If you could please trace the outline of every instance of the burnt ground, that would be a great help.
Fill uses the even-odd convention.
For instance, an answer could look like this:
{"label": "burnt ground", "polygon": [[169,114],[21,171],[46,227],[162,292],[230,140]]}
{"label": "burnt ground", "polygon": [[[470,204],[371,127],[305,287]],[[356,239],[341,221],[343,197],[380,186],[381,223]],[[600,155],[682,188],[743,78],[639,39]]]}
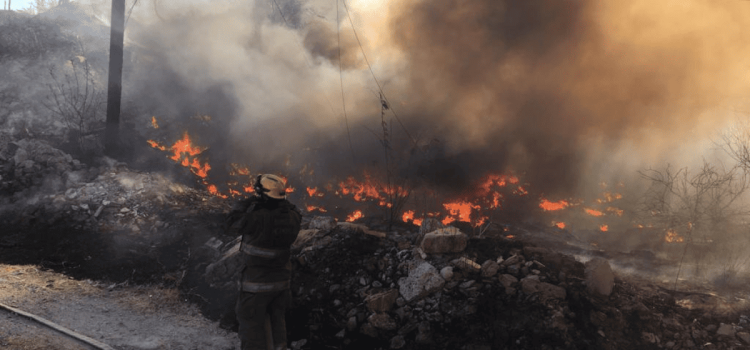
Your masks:
{"label": "burnt ground", "polygon": [[[466,249],[458,253],[421,255],[417,249],[420,227],[406,224],[375,234],[341,225],[307,231],[313,238],[295,249],[292,292],[295,299],[287,317],[290,346],[296,349],[692,349],[739,349],[747,346],[748,312],[746,287],[724,289],[683,279],[678,290],[653,271],[667,271],[669,277],[676,261],[648,249],[625,253],[584,244],[571,232],[525,223],[506,222],[481,236],[470,235]],[[224,236],[221,224],[233,201],[212,196],[200,188],[177,183],[161,174],[133,170],[125,164],[106,159],[92,164],[78,164],[65,158],[39,160],[54,151],[35,140],[14,148],[28,149],[32,163],[19,163],[6,144],[3,161],[0,248],[0,300],[76,329],[120,349],[181,348],[207,348],[198,342],[186,342],[190,334],[216,333],[215,349],[237,346],[233,308],[235,290],[208,282],[205,269],[231,247],[234,237]],[[451,266],[453,274],[443,285],[414,300],[406,301],[400,287],[416,266],[427,263],[438,271]],[[615,269],[616,278],[610,296],[594,296],[587,290],[583,261],[595,256],[605,257]],[[27,334],[33,326],[12,320],[12,327],[0,328],[0,343],[20,349],[46,349],[49,343],[31,341]],[[401,296],[374,309],[368,300],[395,290]],[[477,264],[478,269],[456,262],[460,257]],[[371,219],[362,223],[377,230],[383,227]],[[553,292],[535,290],[543,281]],[[116,327],[94,327],[121,319]],[[313,215],[305,215],[305,228],[310,228]],[[497,271],[485,273],[496,261]],[[165,327],[172,331],[153,333]],[[466,233],[474,230],[458,225]],[[96,322],[81,322],[82,317]]]}

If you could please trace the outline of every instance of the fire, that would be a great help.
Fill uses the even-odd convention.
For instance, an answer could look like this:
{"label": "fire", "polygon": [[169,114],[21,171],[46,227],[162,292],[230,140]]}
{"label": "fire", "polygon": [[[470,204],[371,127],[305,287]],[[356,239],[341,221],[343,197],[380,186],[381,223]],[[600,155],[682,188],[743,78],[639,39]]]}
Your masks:
{"label": "fire", "polygon": [[235,176],[249,176],[250,174],[250,169],[245,166],[239,165],[241,164],[231,163],[230,165],[231,169],[229,173],[230,175]]}
{"label": "fire", "polygon": [[328,211],[322,207],[310,205],[307,206],[307,211],[310,212],[314,211],[315,210],[319,211],[324,213]]}
{"label": "fire", "polygon": [[352,222],[365,216],[363,214],[360,210],[357,210],[355,211],[347,217],[346,222]]}
{"label": "fire", "polygon": [[186,159],[189,157],[195,156],[203,152],[207,148],[196,147],[192,145],[192,142],[187,132],[185,132],[182,139],[179,140],[169,149],[173,151],[172,160],[179,161],[184,155]]}
{"label": "fire", "polygon": [[151,122],[152,126],[154,129],[158,129],[159,127],[159,126],[155,117],[156,116],[152,116]]}
{"label": "fire", "polygon": [[597,217],[604,215],[602,212],[594,209],[588,208],[584,208],[584,211],[589,215]]}
{"label": "fire", "polygon": [[672,229],[668,229],[665,236],[665,241],[669,243],[677,243],[684,242],[684,238],[681,236],[677,234],[677,232]]}
{"label": "fire", "polygon": [[308,193],[309,196],[311,197],[315,196],[318,190],[317,191],[317,187],[313,188],[307,187],[306,189]]}
{"label": "fire", "polygon": [[609,203],[622,198],[622,195],[619,193],[604,192],[602,195],[603,198],[597,199],[597,202],[601,204],[602,203]]}
{"label": "fire", "polygon": [[[458,216],[458,220],[464,222],[471,222],[470,216],[471,216],[472,209],[478,209],[481,207],[468,202],[462,201],[457,202],[449,203],[442,204],[444,208],[449,211],[449,215]],[[454,221],[456,219],[451,219],[449,223]]]}
{"label": "fire", "polygon": [[441,221],[443,225],[448,225],[456,220],[455,219],[455,218],[448,216]]}
{"label": "fire", "polygon": [[166,146],[161,145],[157,142],[152,140],[147,140],[148,143],[154,148],[156,148],[163,151],[166,151]]}
{"label": "fire", "polygon": [[520,186],[518,186],[518,187],[514,192],[514,194],[516,194],[520,196],[523,196],[528,194],[528,192],[524,187]]}
{"label": "fire", "polygon": [[606,211],[614,214],[618,216],[622,216],[624,212],[623,210],[618,208],[612,207],[608,207],[607,206]]}
{"label": "fire", "polygon": [[608,225],[604,224],[600,226],[600,230],[603,232],[607,232],[608,230]]}
{"label": "fire", "polygon": [[554,226],[558,227],[560,229],[564,229],[566,226],[567,225],[563,222],[557,222],[553,224],[555,225]]}
{"label": "fire", "polygon": [[402,216],[402,221],[407,222],[413,220],[415,214],[413,210],[407,210],[409,211],[405,211]]}
{"label": "fire", "polygon": [[421,226],[421,225],[423,221],[423,219],[419,218],[414,218],[412,222],[414,225]]}
{"label": "fire", "polygon": [[546,199],[542,199],[541,203],[540,201],[539,207],[546,211],[554,211],[561,210],[569,206],[569,202],[565,201],[566,200],[561,200],[557,202],[552,202]]}
{"label": "fire", "polygon": [[371,184],[370,185],[369,176],[365,175],[367,182],[365,183],[361,183],[355,180],[354,177],[348,177],[345,182],[340,182],[339,185],[340,192],[344,195],[348,195],[351,194],[354,198],[355,201],[361,201],[368,198],[373,199],[382,199],[377,187]]}

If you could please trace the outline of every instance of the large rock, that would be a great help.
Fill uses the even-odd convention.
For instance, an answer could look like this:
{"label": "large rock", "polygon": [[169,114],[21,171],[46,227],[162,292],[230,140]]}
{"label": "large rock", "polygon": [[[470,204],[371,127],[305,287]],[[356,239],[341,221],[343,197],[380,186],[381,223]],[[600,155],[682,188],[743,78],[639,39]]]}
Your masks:
{"label": "large rock", "polygon": [[494,277],[497,273],[499,269],[499,265],[494,261],[492,260],[486,260],[481,266],[481,276],[485,278],[489,278]]}
{"label": "large rock", "polygon": [[602,296],[609,296],[612,291],[614,280],[614,275],[610,266],[606,259],[600,257],[596,257],[585,263],[585,280],[589,293]]}
{"label": "large rock", "polygon": [[445,283],[445,281],[440,275],[436,268],[427,262],[423,261],[422,262],[410,270],[408,276],[403,278],[399,279],[399,291],[403,298],[408,302],[416,300],[426,296],[434,292],[441,290]]}
{"label": "large rock", "polygon": [[459,268],[467,272],[473,273],[480,272],[481,266],[472,260],[465,257],[462,257],[457,259],[452,260],[450,263]]}
{"label": "large rock", "polygon": [[564,300],[566,297],[566,291],[564,288],[545,282],[541,282],[537,279],[528,277],[521,280],[521,289],[526,295],[538,294],[541,302],[545,303],[550,300]]}
{"label": "large rock", "polygon": [[334,229],[337,225],[336,221],[333,217],[327,216],[316,216],[311,219],[308,229],[315,229],[319,230],[330,231]]}
{"label": "large rock", "polygon": [[717,330],[716,331],[717,336],[732,337],[736,336],[735,335],[735,330],[733,326],[734,325],[721,323]]}
{"label": "large rock", "polygon": [[742,340],[745,344],[750,345],[750,334],[746,332],[737,332],[736,335],[738,338]]}
{"label": "large rock", "polygon": [[337,225],[340,229],[346,232],[353,233],[357,233],[359,232],[380,238],[384,238],[388,235],[384,232],[369,229],[366,225],[347,222],[339,222]]}
{"label": "large rock", "polygon": [[453,227],[447,227],[449,228],[439,229],[433,232],[427,233],[423,238],[420,246],[425,253],[430,254],[452,253],[461,252],[466,248],[468,241],[468,237],[458,229]]}
{"label": "large rock", "polygon": [[391,330],[395,330],[397,327],[395,320],[386,313],[376,313],[368,317],[368,323],[374,327],[378,329],[386,330],[390,331]]}
{"label": "large rock", "polygon": [[398,297],[399,293],[397,289],[392,289],[387,291],[371,295],[365,298],[365,302],[369,310],[373,312],[385,312],[390,310]]}
{"label": "large rock", "polygon": [[301,251],[303,252],[311,250],[324,248],[334,241],[330,235],[330,231],[326,231],[314,229],[300,230],[297,238],[290,247],[292,254],[297,254]]}
{"label": "large rock", "polygon": [[212,284],[220,284],[216,287],[227,289],[234,288],[239,280],[239,276],[244,266],[244,258],[240,251],[240,238],[238,237],[234,242],[229,244],[229,249],[225,251],[221,258],[213,263],[209,264],[206,268],[204,276],[205,280]]}
{"label": "large rock", "polygon": [[419,234],[423,236],[424,235],[428,233],[433,232],[439,229],[445,228],[445,225],[444,225],[438,220],[434,218],[425,218],[422,222],[420,226]]}

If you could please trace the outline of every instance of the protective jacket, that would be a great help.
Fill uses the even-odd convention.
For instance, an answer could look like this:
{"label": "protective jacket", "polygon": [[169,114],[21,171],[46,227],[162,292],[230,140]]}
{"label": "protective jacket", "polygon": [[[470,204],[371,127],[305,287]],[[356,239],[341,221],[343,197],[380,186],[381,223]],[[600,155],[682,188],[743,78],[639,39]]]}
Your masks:
{"label": "protective jacket", "polygon": [[241,286],[242,291],[255,293],[281,291],[289,288],[291,274],[290,247],[299,234],[301,222],[301,214],[295,206],[285,199],[279,200],[268,198],[263,199],[256,197],[239,203],[228,219],[230,223],[230,230],[243,235],[240,249],[245,261],[245,267],[242,273]]}

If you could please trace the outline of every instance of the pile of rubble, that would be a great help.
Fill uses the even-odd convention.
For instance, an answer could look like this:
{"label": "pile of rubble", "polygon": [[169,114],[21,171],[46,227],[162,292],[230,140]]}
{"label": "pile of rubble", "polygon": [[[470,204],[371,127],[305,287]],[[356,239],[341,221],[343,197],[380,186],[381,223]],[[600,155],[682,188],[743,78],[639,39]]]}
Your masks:
{"label": "pile of rubble", "polygon": [[[652,349],[737,349],[750,346],[748,317],[734,314],[734,324],[728,319],[720,320],[710,313],[680,307],[677,298],[667,290],[659,288],[644,290],[615,276],[607,260],[596,256],[583,263],[570,256],[501,236],[479,238],[469,237],[454,227],[443,227],[437,220],[426,220],[417,232],[401,227],[392,232],[372,231],[362,224],[338,223],[330,217],[311,217],[294,246],[293,307],[289,324],[293,348],[410,349],[611,349],[635,348]],[[215,288],[235,289],[241,262],[237,252],[238,239],[216,247],[224,253],[207,267],[205,277]]]}
{"label": "pile of rubble", "polygon": [[[91,269],[92,273],[107,272],[99,278],[122,279],[137,273],[146,281],[156,269],[147,267],[157,262],[164,264],[164,258],[159,257],[167,247],[184,251],[186,257],[176,260],[187,259],[187,249],[202,244],[206,237],[221,234],[221,218],[231,206],[228,201],[188,186],[176,183],[163,175],[131,170],[123,163],[104,157],[97,160],[95,165],[87,165],[41,140],[22,140],[13,142],[0,143],[0,221],[6,232],[0,237],[0,248],[27,250],[31,260],[54,261]],[[162,274],[184,263],[173,262],[170,266],[156,265]],[[134,272],[131,262],[137,260],[142,268]],[[179,255],[174,250],[170,255]]]}

